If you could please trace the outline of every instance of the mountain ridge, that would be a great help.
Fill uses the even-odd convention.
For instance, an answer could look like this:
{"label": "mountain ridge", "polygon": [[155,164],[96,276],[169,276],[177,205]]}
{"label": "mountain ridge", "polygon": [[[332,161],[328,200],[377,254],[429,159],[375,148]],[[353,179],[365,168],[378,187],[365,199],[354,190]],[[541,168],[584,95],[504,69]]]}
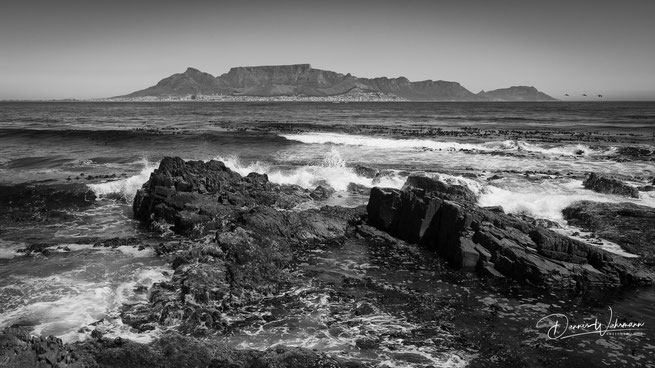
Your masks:
{"label": "mountain ridge", "polygon": [[185,72],[174,74],[161,80],[156,85],[115,98],[165,98],[204,95],[212,95],[266,97],[324,97],[344,95],[355,89],[367,93],[381,93],[412,101],[542,101],[555,99],[530,86],[517,86],[475,94],[457,82],[440,80],[426,80],[413,82],[404,77],[392,78],[383,77],[371,78],[361,78],[337,72],[312,68],[310,64],[290,64],[284,65],[246,66],[233,67],[226,73],[215,77],[210,74],[191,67],[187,68]]}

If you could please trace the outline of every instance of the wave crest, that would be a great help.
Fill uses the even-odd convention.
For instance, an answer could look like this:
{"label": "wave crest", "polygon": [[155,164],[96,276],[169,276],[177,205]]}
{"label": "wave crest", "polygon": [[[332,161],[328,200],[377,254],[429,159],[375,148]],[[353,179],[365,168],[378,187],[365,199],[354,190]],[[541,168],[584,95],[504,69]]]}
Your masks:
{"label": "wave crest", "polygon": [[482,152],[522,152],[548,155],[571,156],[604,155],[614,154],[617,150],[613,147],[606,150],[596,150],[582,144],[575,144],[556,146],[534,144],[525,141],[515,140],[496,141],[481,143],[467,143],[434,141],[429,139],[397,139],[335,133],[319,133],[293,134],[286,134],[280,135],[286,139],[307,144],[334,144],[339,145],[373,147],[384,149],[414,149],[449,151],[457,151],[466,150]]}
{"label": "wave crest", "polygon": [[380,175],[374,178],[366,177],[358,174],[353,168],[349,167],[337,149],[333,147],[325,156],[320,163],[307,165],[286,169],[278,167],[259,161],[244,164],[237,156],[215,157],[215,159],[224,162],[226,166],[244,176],[252,172],[268,175],[270,181],[279,184],[295,184],[307,189],[313,189],[322,184],[328,184],[337,191],[346,191],[350,183],[371,187],[375,186],[395,188],[401,188],[404,183],[405,179],[394,172],[390,172],[386,175]]}
{"label": "wave crest", "polygon": [[98,197],[111,197],[118,198],[125,201],[127,203],[132,203],[138,189],[140,189],[144,183],[148,181],[152,172],[158,167],[158,165],[150,162],[144,158],[141,162],[144,168],[136,175],[124,179],[97,184],[88,184]]}

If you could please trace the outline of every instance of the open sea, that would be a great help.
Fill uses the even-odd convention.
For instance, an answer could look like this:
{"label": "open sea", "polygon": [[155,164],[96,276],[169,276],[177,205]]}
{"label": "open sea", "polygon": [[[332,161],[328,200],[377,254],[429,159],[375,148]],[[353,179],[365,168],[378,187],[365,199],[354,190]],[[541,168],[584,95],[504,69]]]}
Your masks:
{"label": "open sea", "polygon": [[[610,173],[637,187],[653,186],[655,174],[655,102],[631,102],[447,103],[443,102],[353,103],[214,103],[192,102],[173,103],[45,102],[1,102],[0,107],[0,190],[34,184],[86,185],[98,196],[92,205],[62,215],[60,221],[44,223],[31,221],[0,223],[0,329],[15,324],[31,326],[35,334],[54,334],[69,342],[88,337],[89,325],[102,321],[107,324],[107,335],[150,341],[159,331],[135,334],[118,318],[122,305],[145,302],[148,296],[138,291],[170,277],[170,267],[149,248],[92,246],[110,238],[148,237],[132,217],[132,198],[164,156],[178,156],[188,160],[219,160],[243,176],[251,172],[266,173],[272,182],[298,185],[310,189],[326,182],[337,191],[327,204],[353,207],[367,203],[368,197],[348,189],[353,185],[400,188],[409,174],[420,173],[467,186],[478,194],[481,206],[502,206],[505,211],[559,223],[561,233],[579,236],[581,230],[568,226],[560,211],[575,201],[626,202],[655,207],[655,191],[641,191],[638,199],[598,193],[583,188],[582,182],[588,172]],[[250,330],[231,338],[234,346],[265,348],[278,343],[342,352],[352,348],[352,341],[325,341],[312,335],[267,333],[265,329],[256,334]],[[614,310],[646,321],[651,333],[655,328],[655,292],[651,289],[613,299]],[[371,272],[348,268],[351,261],[367,263],[356,246],[316,263],[353,272]],[[370,326],[378,332],[412,327],[410,322],[389,314],[371,319]],[[441,355],[420,350],[436,365],[465,366],[466,354]],[[318,312],[332,308],[327,300],[298,290],[299,297]],[[20,250],[34,244],[46,244],[52,251],[46,256],[26,256]],[[634,256],[605,240],[595,245],[625,256]],[[380,170],[377,176],[364,175],[365,167]],[[320,206],[309,202],[305,207]],[[524,327],[534,327],[529,320]]]}

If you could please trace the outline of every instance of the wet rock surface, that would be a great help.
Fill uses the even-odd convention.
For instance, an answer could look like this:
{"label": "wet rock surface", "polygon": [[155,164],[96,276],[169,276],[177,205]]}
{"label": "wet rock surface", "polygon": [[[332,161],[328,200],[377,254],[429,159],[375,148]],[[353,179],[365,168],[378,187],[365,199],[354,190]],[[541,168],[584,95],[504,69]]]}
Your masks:
{"label": "wet rock surface", "polygon": [[420,244],[435,251],[457,267],[475,269],[482,275],[499,277],[504,276],[532,285],[583,289],[593,285],[628,285],[653,284],[652,276],[636,267],[623,258],[504,213],[481,208],[471,202],[471,196],[465,188],[447,185],[429,178],[411,176],[402,190],[373,188],[367,210],[370,224],[395,236],[413,243]]}
{"label": "wet rock surface", "polygon": [[616,243],[631,253],[642,256],[638,261],[650,266],[655,266],[655,209],[627,202],[621,203],[604,203],[589,201],[580,201],[569,206],[563,210],[564,217],[573,225],[578,226],[588,231],[594,232],[597,236]]}
{"label": "wet rock surface", "polygon": [[84,184],[60,184],[42,183],[36,184],[0,185],[0,208],[4,209],[0,214],[0,220],[3,224],[30,223],[38,223],[43,224],[60,222],[72,218],[68,210],[78,210],[91,206],[96,198],[95,193]]}
{"label": "wet rock surface", "polygon": [[591,173],[583,182],[584,187],[600,193],[621,195],[626,197],[639,198],[639,190],[635,187],[629,185],[616,178],[610,176]]}
{"label": "wet rock surface", "polygon": [[273,368],[316,368],[363,367],[359,363],[342,361],[308,349],[281,346],[263,351],[243,349],[228,349],[196,339],[176,334],[169,334],[149,344],[140,344],[119,338],[113,339],[106,339],[99,334],[95,337],[86,341],[71,344],[65,343],[54,337],[41,338],[29,337],[28,333],[20,328],[6,328],[0,335],[2,346],[0,350],[0,366],[16,368],[56,367],[67,368],[111,367],[129,368],[152,367],[250,367]]}
{"label": "wet rock surface", "polygon": [[178,327],[184,332],[199,335],[221,331],[225,328],[222,313],[282,292],[298,281],[289,277],[294,248],[302,248],[318,242],[340,242],[364,216],[364,208],[354,209],[331,207],[301,211],[288,211],[293,206],[311,199],[308,191],[296,186],[284,186],[270,183],[265,175],[252,173],[245,177],[231,171],[220,162],[186,162],[178,158],[165,158],[136,196],[134,203],[135,216],[152,229],[170,229],[174,232],[196,240],[159,246],[155,252],[170,256],[174,272],[171,283],[155,285],[149,306],[128,307],[123,313],[123,318],[132,326],[141,330],[153,329],[159,324]]}
{"label": "wet rock surface", "polygon": [[325,200],[330,198],[335,192],[333,188],[326,184],[327,185],[320,185],[315,188],[310,194],[310,197],[315,200]]}

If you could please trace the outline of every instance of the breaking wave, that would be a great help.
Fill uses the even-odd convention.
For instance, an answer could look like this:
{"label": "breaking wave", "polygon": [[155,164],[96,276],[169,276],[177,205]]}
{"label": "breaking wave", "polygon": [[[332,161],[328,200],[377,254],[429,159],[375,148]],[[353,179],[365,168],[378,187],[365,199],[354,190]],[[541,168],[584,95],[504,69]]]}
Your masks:
{"label": "breaking wave", "polygon": [[131,204],[138,189],[150,178],[150,175],[159,165],[152,163],[145,159],[142,160],[143,169],[136,175],[124,179],[97,184],[87,184],[94,192],[98,197],[111,197],[118,198],[125,201],[126,203]]}
{"label": "breaking wave", "polygon": [[416,149],[446,151],[456,151],[501,152],[517,152],[565,156],[607,155],[615,153],[616,149],[612,147],[606,150],[596,150],[581,144],[555,146],[534,144],[519,140],[511,140],[476,143],[445,142],[426,139],[397,139],[335,133],[318,133],[294,134],[286,134],[280,135],[289,140],[310,144],[330,144],[356,146],[375,147],[385,149]]}
{"label": "breaking wave", "polygon": [[390,171],[372,178],[358,174],[354,168],[348,166],[337,149],[333,147],[324,157],[321,162],[292,168],[281,168],[259,161],[244,163],[236,156],[216,157],[215,159],[224,162],[226,166],[244,176],[252,172],[268,175],[270,181],[279,184],[295,184],[307,189],[312,189],[322,184],[327,184],[337,191],[346,191],[350,183],[361,185],[367,187],[377,186],[381,187],[400,188],[404,183],[406,178]]}

